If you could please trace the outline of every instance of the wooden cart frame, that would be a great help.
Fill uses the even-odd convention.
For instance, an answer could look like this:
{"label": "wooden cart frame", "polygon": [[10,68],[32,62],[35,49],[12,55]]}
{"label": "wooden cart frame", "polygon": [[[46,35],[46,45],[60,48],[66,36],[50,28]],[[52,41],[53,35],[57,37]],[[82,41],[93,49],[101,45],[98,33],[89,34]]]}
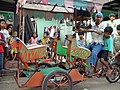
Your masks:
{"label": "wooden cart frame", "polygon": [[[72,87],[73,85],[85,80],[88,80],[88,78],[84,78],[75,67],[75,69],[69,69],[69,71],[67,71],[61,68],[57,67],[43,68],[39,68],[38,70],[37,65],[38,67],[37,59],[42,58],[40,59],[44,59],[46,55],[46,46],[44,45],[36,45],[26,46],[20,39],[16,41],[11,44],[11,45],[13,48],[17,48],[19,52],[18,55],[18,57],[20,61],[18,65],[18,70],[17,68],[16,72],[15,76],[14,76],[17,83],[20,88],[30,87],[41,86],[42,88],[42,90],[46,90],[47,88],[47,86],[55,84],[55,87],[53,88],[59,87],[56,89],[54,90],[59,90],[57,89],[63,87],[66,86],[64,87],[69,87],[69,89],[68,90],[72,90]],[[30,72],[33,72],[30,76],[28,80],[24,84],[20,85],[19,86],[19,81],[22,77],[21,76],[21,72],[22,70]],[[34,63],[36,67],[36,69],[34,70],[29,70],[29,66],[28,62],[37,62],[35,63]],[[72,40],[69,40],[68,48],[66,53],[69,55],[67,56],[69,56],[72,44]],[[61,77],[63,79],[61,79],[56,82],[54,81],[55,77],[57,78]],[[23,64],[24,68],[20,68],[20,64]],[[65,89],[63,90],[67,90],[68,89]],[[51,82],[48,81],[50,80]],[[52,80],[53,78],[53,82]]]}

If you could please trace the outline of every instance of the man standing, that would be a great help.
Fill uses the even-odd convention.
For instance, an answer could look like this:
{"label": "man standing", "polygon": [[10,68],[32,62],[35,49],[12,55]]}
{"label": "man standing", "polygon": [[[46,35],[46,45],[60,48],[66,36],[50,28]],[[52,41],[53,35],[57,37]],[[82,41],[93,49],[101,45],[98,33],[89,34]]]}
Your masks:
{"label": "man standing", "polygon": [[5,64],[8,51],[7,48],[8,50],[8,45],[9,37],[10,37],[9,33],[6,29],[6,21],[3,19],[1,19],[0,22],[0,31],[3,35],[5,38],[6,46],[4,48],[4,67],[2,68],[5,68]]}
{"label": "man standing", "polygon": [[116,28],[116,23],[114,22],[115,18],[115,14],[113,13],[109,14],[109,16],[110,20],[108,21],[107,26],[109,26],[113,28],[112,38],[114,39],[118,34]]}
{"label": "man standing", "polygon": [[103,14],[101,13],[97,13],[95,16],[95,22],[93,26],[92,24],[92,29],[95,31],[91,33],[92,38],[92,42],[89,44],[87,48],[91,50],[90,66],[90,71],[89,69],[88,76],[91,77],[92,77],[94,66],[95,68],[95,64],[98,58],[97,57],[98,53],[101,51],[103,42],[103,37],[102,32],[104,31],[105,25],[102,23],[101,23],[103,19]]}

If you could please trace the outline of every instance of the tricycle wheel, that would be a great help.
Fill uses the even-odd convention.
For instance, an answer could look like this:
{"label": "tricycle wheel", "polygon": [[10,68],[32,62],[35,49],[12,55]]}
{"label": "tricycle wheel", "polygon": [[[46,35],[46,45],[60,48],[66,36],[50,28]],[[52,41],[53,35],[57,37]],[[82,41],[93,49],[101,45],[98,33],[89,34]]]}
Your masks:
{"label": "tricycle wheel", "polygon": [[48,68],[52,67],[51,64],[47,63],[39,63],[38,68],[39,69]]}
{"label": "tricycle wheel", "polygon": [[109,83],[114,83],[118,81],[120,78],[120,69],[119,65],[115,64],[112,64],[113,71],[112,72],[109,76],[106,77],[107,81],[111,82]]}
{"label": "tricycle wheel", "polygon": [[42,90],[72,90],[73,85],[71,77],[68,73],[64,71],[58,70],[59,71],[54,71],[47,75],[43,81],[42,86]]}

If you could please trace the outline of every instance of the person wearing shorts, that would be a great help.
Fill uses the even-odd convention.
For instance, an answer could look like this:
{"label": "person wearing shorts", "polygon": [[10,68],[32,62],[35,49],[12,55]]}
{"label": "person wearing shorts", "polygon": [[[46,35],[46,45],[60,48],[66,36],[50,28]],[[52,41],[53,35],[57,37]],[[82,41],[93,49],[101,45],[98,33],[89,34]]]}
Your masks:
{"label": "person wearing shorts", "polygon": [[108,63],[108,61],[110,57],[110,55],[113,51],[113,40],[111,36],[111,35],[113,31],[112,27],[107,27],[104,29],[104,33],[103,40],[104,42],[102,50],[99,52],[98,57],[99,59],[100,57],[100,61],[105,67],[106,65],[107,70],[108,70],[106,74],[107,77],[112,71]]}

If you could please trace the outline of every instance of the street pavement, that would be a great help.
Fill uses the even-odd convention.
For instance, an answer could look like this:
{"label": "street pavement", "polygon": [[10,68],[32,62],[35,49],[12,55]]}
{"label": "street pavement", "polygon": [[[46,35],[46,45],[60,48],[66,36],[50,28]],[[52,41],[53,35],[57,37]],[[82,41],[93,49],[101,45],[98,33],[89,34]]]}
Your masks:
{"label": "street pavement", "polygon": [[[105,78],[96,78],[86,81],[81,82],[73,87],[73,90],[120,90],[120,81],[116,82],[118,83],[111,84],[108,82],[107,81]],[[13,76],[3,76],[5,77],[0,77],[0,90],[41,90],[41,88],[40,87],[30,88],[23,89],[19,89],[15,81]]]}
{"label": "street pavement", "polygon": [[[116,82],[118,83],[112,83],[114,84],[109,83],[105,78],[93,78],[93,79],[81,82],[73,87],[73,90],[120,90],[120,81]],[[30,88],[26,88],[24,89],[18,88],[18,87],[15,80],[14,81],[14,76],[13,78],[12,74],[13,76],[16,69],[15,68],[11,68],[11,69],[6,71],[5,69],[4,74],[2,77],[0,74],[0,90],[41,90],[41,87]],[[10,66],[10,64],[7,65]]]}

